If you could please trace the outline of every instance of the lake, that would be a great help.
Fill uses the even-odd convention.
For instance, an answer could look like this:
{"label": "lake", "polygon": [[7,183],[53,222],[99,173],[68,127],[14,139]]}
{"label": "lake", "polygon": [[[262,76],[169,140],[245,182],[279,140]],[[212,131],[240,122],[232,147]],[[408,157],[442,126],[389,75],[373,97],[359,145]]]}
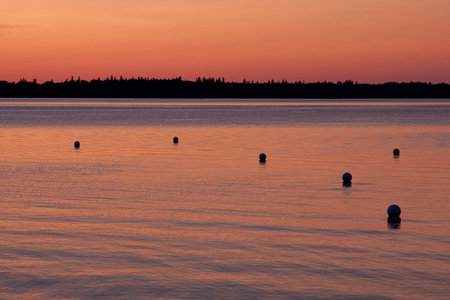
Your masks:
{"label": "lake", "polygon": [[[0,100],[0,299],[372,299],[448,299],[450,290],[450,99],[359,100],[159,99],[4,99]],[[393,203],[401,207],[401,221],[388,222],[386,209]],[[351,186],[343,185],[341,175],[349,171],[353,177]],[[260,152],[268,155],[265,163],[258,162]],[[401,149],[398,157],[393,155],[393,148]],[[74,141],[80,141],[80,148],[74,148]],[[172,143],[175,136],[179,138],[178,144]]]}

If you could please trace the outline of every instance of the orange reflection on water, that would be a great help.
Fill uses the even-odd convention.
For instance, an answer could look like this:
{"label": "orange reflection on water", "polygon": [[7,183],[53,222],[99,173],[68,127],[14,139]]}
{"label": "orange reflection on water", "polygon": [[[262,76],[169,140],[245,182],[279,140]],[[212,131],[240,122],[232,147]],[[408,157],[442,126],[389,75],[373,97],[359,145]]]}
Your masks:
{"label": "orange reflection on water", "polygon": [[[450,173],[447,141],[440,139],[450,132],[448,127],[365,127],[256,127],[250,126],[134,127],[84,127],[5,128],[1,133],[1,211],[0,266],[5,273],[0,282],[2,288],[15,281],[18,286],[1,291],[0,296],[6,298],[20,297],[83,298],[98,295],[138,298],[145,296],[180,297],[192,295],[209,296],[269,296],[320,295],[326,287],[330,294],[383,296],[380,291],[396,297],[421,298],[425,295],[444,295],[446,288],[449,227],[448,180]],[[401,230],[387,230],[385,209],[395,202],[403,209]],[[342,186],[341,177],[344,172],[352,172],[353,184],[348,189]],[[267,164],[258,164],[258,154],[267,153]],[[392,154],[392,148],[402,149],[397,160]],[[81,140],[80,150],[73,149],[73,140]],[[179,144],[172,144],[173,135],[180,138]],[[389,284],[394,280],[403,280],[401,285]]]}

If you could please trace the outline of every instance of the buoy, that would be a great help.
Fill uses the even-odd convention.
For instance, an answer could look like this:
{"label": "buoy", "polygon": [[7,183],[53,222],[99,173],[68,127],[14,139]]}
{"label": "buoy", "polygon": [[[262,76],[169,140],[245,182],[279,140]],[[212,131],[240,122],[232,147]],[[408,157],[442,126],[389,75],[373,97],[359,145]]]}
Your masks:
{"label": "buoy", "polygon": [[351,183],[352,177],[353,176],[349,173],[347,172],[342,175],[342,179],[344,183]]}
{"label": "buoy", "polygon": [[259,160],[262,162],[265,162],[266,160],[266,154],[265,153],[261,153],[259,156]]}
{"label": "buoy", "polygon": [[396,148],[393,150],[393,155],[395,156],[399,156],[400,152],[400,150]]}
{"label": "buoy", "polygon": [[173,139],[173,143],[178,143],[178,137],[174,137]]}
{"label": "buoy", "polygon": [[399,206],[395,204],[389,206],[387,210],[387,214],[388,214],[390,218],[399,218],[400,214],[401,214],[401,210]]}
{"label": "buoy", "polygon": [[74,147],[77,148],[81,147],[80,146],[80,142],[79,141],[75,141],[74,143]]}

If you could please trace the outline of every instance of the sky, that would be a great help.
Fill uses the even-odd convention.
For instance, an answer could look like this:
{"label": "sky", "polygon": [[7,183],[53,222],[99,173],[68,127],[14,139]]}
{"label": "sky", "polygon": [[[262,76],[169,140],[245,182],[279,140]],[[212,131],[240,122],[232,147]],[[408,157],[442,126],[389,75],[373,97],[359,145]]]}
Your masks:
{"label": "sky", "polygon": [[88,80],[113,76],[120,77],[181,78],[194,81],[197,77],[213,77],[238,82],[242,80],[264,82],[271,80],[279,81],[332,82],[351,80],[361,83],[414,82],[450,83],[450,0],[444,0],[194,0],[0,0],[0,80],[17,81],[23,78],[44,82],[49,80],[62,81],[73,76]]}

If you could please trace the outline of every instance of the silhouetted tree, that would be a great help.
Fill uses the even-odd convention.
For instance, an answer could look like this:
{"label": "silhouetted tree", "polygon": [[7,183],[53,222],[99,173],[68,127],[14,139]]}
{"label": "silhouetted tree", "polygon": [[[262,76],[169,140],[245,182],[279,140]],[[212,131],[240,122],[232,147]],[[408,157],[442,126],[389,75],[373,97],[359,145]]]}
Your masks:
{"label": "silhouetted tree", "polygon": [[84,81],[79,77],[75,82],[72,75],[70,82],[67,78],[64,82],[56,83],[52,80],[40,85],[35,78],[31,83],[22,77],[17,84],[13,82],[0,81],[0,97],[136,97],[159,98],[287,98],[450,98],[450,84],[436,84],[415,82],[405,83],[390,82],[376,85],[354,83],[350,80],[340,81],[335,84],[331,82],[322,82],[310,83],[300,82],[290,83],[284,79],[276,84],[273,79],[261,84],[253,81],[249,83],[244,77],[243,83],[227,82],[223,79],[210,77],[207,79],[198,77],[195,82],[183,80],[181,76],[173,79],[150,79],[139,76],[137,80],[133,77],[129,80],[122,77],[118,80],[113,76],[107,77],[103,82],[100,78],[89,81]]}

